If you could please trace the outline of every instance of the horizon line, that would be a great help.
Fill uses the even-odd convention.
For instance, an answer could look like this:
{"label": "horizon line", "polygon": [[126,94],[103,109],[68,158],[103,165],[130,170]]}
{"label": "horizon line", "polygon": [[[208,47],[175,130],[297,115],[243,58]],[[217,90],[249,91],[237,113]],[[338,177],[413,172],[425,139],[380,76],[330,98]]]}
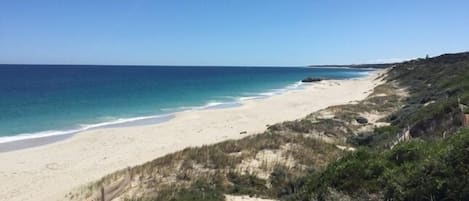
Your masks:
{"label": "horizon line", "polygon": [[296,65],[178,65],[170,64],[172,65],[158,64],[58,64],[36,63],[0,63],[0,66],[9,65],[15,65],[19,66],[22,65],[26,66],[26,65],[49,66],[130,66],[153,67],[208,67],[307,67],[345,67],[353,66],[374,65],[388,65],[396,63],[396,62],[392,63],[372,63],[350,64],[318,64]]}

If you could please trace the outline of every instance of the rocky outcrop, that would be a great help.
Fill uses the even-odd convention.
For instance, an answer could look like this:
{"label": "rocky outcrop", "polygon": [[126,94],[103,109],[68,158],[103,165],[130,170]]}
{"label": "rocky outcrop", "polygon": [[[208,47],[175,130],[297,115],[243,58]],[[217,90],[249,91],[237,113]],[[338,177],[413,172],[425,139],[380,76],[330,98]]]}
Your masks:
{"label": "rocky outcrop", "polygon": [[302,80],[300,81],[303,82],[318,82],[324,80],[321,78],[315,78],[311,77],[307,77]]}
{"label": "rocky outcrop", "polygon": [[362,124],[367,124],[368,123],[368,119],[363,117],[357,117],[356,119],[357,123]]}

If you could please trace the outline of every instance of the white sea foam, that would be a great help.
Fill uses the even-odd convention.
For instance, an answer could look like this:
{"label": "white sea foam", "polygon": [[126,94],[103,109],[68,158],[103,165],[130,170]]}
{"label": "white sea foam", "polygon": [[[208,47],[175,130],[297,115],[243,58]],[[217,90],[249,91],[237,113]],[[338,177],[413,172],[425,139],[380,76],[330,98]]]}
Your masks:
{"label": "white sea foam", "polygon": [[261,97],[258,96],[246,96],[242,97],[240,97],[239,96],[238,101],[243,101],[257,99]]}
{"label": "white sea foam", "polygon": [[120,118],[116,120],[112,121],[99,123],[95,124],[89,124],[81,125],[81,128],[84,130],[88,130],[90,129],[104,127],[109,126],[126,123],[133,122],[141,120],[153,119],[158,118],[163,118],[168,117],[171,115],[169,114],[163,114],[165,115],[160,115],[146,116],[130,118]]}
{"label": "white sea foam", "polygon": [[56,136],[73,134],[76,133],[98,128],[115,125],[143,120],[153,119],[160,118],[168,118],[173,114],[165,114],[163,115],[159,115],[147,116],[131,118],[121,118],[111,121],[94,124],[88,124],[80,125],[80,127],[76,129],[64,130],[51,130],[32,133],[27,133],[19,134],[14,136],[10,136],[0,137],[0,143],[12,142],[22,140],[39,138]]}
{"label": "white sea foam", "polygon": [[264,92],[258,94],[261,96],[269,97],[278,94],[274,91],[270,91],[268,92]]}
{"label": "white sea foam", "polygon": [[204,109],[208,108],[213,107],[224,104],[223,102],[210,102],[205,105],[198,108],[200,109]]}
{"label": "white sea foam", "polygon": [[299,81],[282,88],[276,89],[272,89],[268,91],[257,93],[244,93],[245,96],[240,97],[239,96],[238,101],[243,102],[241,101],[256,99],[270,97],[272,96],[281,94],[291,90],[301,89],[304,86],[302,82],[300,81]]}
{"label": "white sea foam", "polygon": [[25,133],[13,136],[0,137],[0,143],[4,143],[9,142],[21,140],[38,138],[54,136],[70,134],[71,134],[82,131],[80,130],[82,129],[77,129],[73,130],[69,130],[63,131],[52,130],[39,132],[33,133]]}
{"label": "white sea foam", "polygon": [[166,108],[161,110],[166,111],[175,111],[180,112],[178,111],[195,110],[199,110],[214,107],[220,105],[228,103],[226,102],[210,101],[206,104],[201,106],[184,106],[173,108]]}

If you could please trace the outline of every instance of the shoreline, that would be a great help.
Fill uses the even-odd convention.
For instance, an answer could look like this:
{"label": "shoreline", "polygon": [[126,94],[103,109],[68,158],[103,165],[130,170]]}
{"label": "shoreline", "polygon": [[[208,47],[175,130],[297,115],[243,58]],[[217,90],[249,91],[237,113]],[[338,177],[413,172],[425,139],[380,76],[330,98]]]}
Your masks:
{"label": "shoreline", "polygon": [[[293,90],[299,90],[306,84],[299,81],[297,81],[282,88],[270,89],[263,92],[255,93],[248,96],[242,96],[236,97],[232,100],[224,102],[212,102],[210,101],[203,105],[199,106],[183,106],[176,108],[169,108],[167,113],[162,113],[145,116],[140,116],[125,118],[121,118],[111,121],[97,123],[84,125],[79,128],[56,130],[49,130],[30,133],[19,134],[10,136],[0,136],[0,153],[40,146],[66,139],[76,134],[92,130],[110,128],[140,126],[149,125],[162,123],[170,120],[175,117],[176,114],[182,112],[203,110],[222,109],[242,106],[243,102],[249,100],[269,98],[269,97],[277,95]],[[354,80],[358,78],[350,78]]]}
{"label": "shoreline", "polygon": [[[169,121],[175,117],[175,113],[167,113],[169,114],[157,115],[151,117],[130,121],[115,123],[109,123],[105,122],[99,124],[105,124],[80,131],[76,131],[72,130],[69,132],[65,131],[64,130],[65,134],[50,135],[42,136],[31,136],[30,138],[26,138],[12,141],[2,142],[0,144],[0,153],[8,152],[13,151],[24,149],[32,148],[40,146],[43,146],[57,142],[67,139],[84,132],[101,129],[112,128],[128,127],[150,125],[157,124]],[[24,137],[29,137],[28,135]]]}
{"label": "shoreline", "polygon": [[267,125],[289,120],[301,118],[313,112],[334,105],[343,104],[364,99],[379,82],[376,78],[385,71],[376,70],[361,78],[345,80],[327,80],[317,84],[307,85],[303,89],[287,91],[281,94],[260,99],[244,100],[242,106],[219,109],[195,110],[176,112],[174,118],[158,124],[140,125],[128,127],[114,127],[89,130],[73,135],[67,139],[41,146],[0,153],[0,160],[9,162],[0,166],[0,179],[7,182],[0,183],[0,200],[59,200],[68,192],[89,182],[94,181],[111,172],[131,166],[137,165],[172,152],[188,147],[209,144],[231,139],[239,139],[249,135],[259,133],[265,130]]}
{"label": "shoreline", "polygon": [[[0,153],[43,146],[67,139],[73,136],[87,131],[99,129],[114,128],[139,126],[152,125],[163,123],[173,119],[178,113],[191,111],[210,110],[230,108],[241,107],[245,101],[263,99],[282,94],[294,90],[301,90],[302,88],[315,83],[302,83],[301,81],[297,81],[282,88],[270,89],[266,91],[253,94],[246,96],[235,97],[234,100],[225,102],[209,102],[201,106],[184,106],[178,107],[186,109],[169,109],[168,111],[174,111],[169,113],[156,114],[148,116],[140,116],[114,120],[113,121],[96,123],[83,126],[80,128],[65,130],[54,130],[42,131],[29,134],[28,133],[9,136],[0,137]],[[370,73],[375,71],[366,71],[367,75],[356,78],[342,79],[347,80],[359,79],[366,76]],[[331,81],[342,81],[340,80],[328,80]]]}
{"label": "shoreline", "polygon": [[[298,90],[310,83],[304,83],[300,81],[292,82],[278,88],[265,89],[261,91],[253,92],[247,92],[234,96],[225,96],[229,99],[223,100],[208,99],[205,104],[197,105],[184,105],[171,108],[161,108],[156,111],[140,116],[133,116],[123,117],[115,116],[112,120],[102,121],[96,121],[96,119],[92,119],[89,123],[77,123],[60,128],[56,127],[45,130],[28,131],[21,133],[13,134],[4,136],[0,136],[0,153],[4,152],[47,144],[47,138],[56,139],[65,139],[67,134],[69,137],[75,134],[90,130],[113,127],[120,127],[137,125],[152,124],[160,123],[169,120],[176,113],[195,110],[218,109],[222,109],[228,107],[237,107],[242,105],[244,100],[259,99],[266,98],[284,93],[293,90]],[[359,69],[363,72],[357,72],[360,76],[348,78],[344,78],[343,80],[354,79],[358,79],[362,77],[366,77],[369,73],[379,69],[367,68],[369,69]],[[352,69],[349,67],[332,67],[336,69]],[[318,68],[316,67],[304,67],[307,68]],[[336,79],[329,79],[333,81]]]}

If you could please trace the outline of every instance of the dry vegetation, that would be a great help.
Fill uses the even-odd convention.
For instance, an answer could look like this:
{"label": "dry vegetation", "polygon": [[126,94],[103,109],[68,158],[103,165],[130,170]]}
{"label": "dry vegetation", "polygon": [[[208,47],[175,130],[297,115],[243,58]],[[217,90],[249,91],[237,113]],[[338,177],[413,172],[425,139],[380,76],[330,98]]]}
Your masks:
{"label": "dry vegetation", "polygon": [[[173,153],[138,166],[116,172],[104,177],[99,181],[83,187],[72,192],[66,196],[66,200],[90,200],[99,196],[101,186],[108,186],[130,176],[130,182],[124,184],[115,200],[224,200],[224,194],[237,195],[246,195],[264,198],[279,198],[284,195],[293,193],[302,182],[300,178],[309,173],[322,169],[328,164],[341,156],[352,145],[346,142],[352,137],[361,135],[378,127],[387,125],[385,117],[399,109],[405,93],[392,82],[388,82],[377,86],[369,97],[362,101],[343,105],[335,106],[313,113],[302,119],[280,123],[271,126],[263,133],[246,137],[239,140],[230,140],[216,144],[199,147],[187,148],[181,151]],[[359,117],[367,118],[368,123],[356,122]]]}

